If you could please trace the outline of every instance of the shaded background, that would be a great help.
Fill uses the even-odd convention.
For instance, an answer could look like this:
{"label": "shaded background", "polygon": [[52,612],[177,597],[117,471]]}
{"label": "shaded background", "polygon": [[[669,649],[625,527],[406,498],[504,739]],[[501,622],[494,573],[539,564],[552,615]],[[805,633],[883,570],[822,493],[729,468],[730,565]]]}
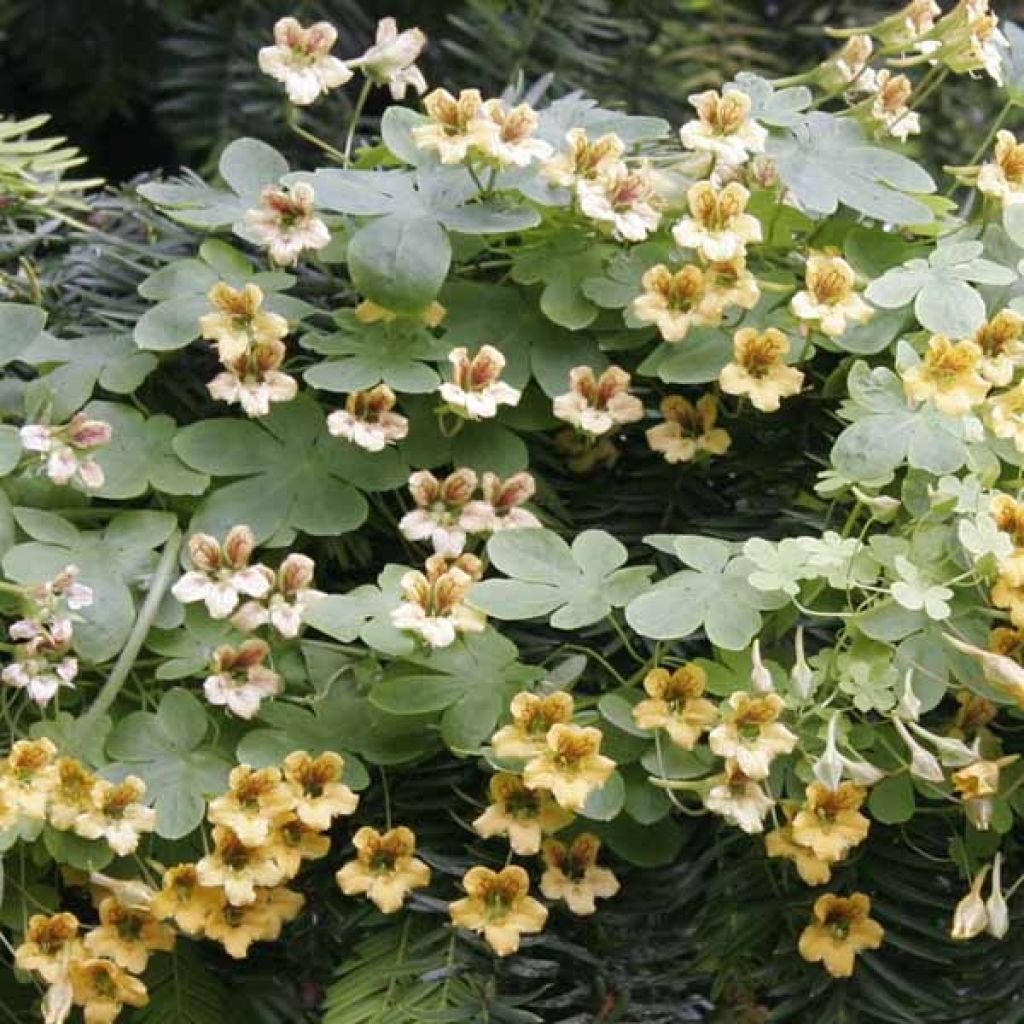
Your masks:
{"label": "shaded background", "polygon": [[[339,56],[358,55],[369,43],[378,17],[393,14],[402,27],[421,26],[431,39],[422,63],[430,85],[477,86],[494,94],[521,74],[528,84],[552,71],[552,95],[579,87],[607,104],[682,121],[688,96],[694,90],[718,85],[743,68],[777,75],[806,67],[829,51],[821,26],[864,24],[897,10],[901,4],[874,0],[503,0],[325,0],[291,3],[286,0],[0,0],[0,95],[4,113],[22,116],[43,112],[53,114],[52,130],[64,134],[90,156],[89,170],[118,183],[146,170],[210,169],[217,151],[238,134],[253,133],[294,152],[299,146],[284,125],[281,87],[255,71],[255,51],[269,40],[275,18],[291,12],[304,21],[326,17],[340,29]],[[935,141],[947,163],[961,150],[964,120],[981,122],[984,88],[962,79],[936,99],[947,128]],[[314,109],[313,120],[328,136],[340,133],[352,98],[339,89]],[[1004,17],[1021,16],[1024,1],[994,5]],[[373,99],[383,104],[387,94],[377,90]]]}

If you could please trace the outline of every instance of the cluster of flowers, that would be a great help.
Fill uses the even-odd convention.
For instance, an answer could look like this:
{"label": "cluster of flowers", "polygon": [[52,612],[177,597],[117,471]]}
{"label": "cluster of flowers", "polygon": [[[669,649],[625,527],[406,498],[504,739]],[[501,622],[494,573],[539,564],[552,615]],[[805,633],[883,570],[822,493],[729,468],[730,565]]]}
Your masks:
{"label": "cluster of flowers", "polygon": [[32,700],[42,707],[49,703],[61,687],[73,687],[78,673],[78,659],[70,653],[75,613],[93,604],[93,590],[77,580],[78,568],[69,564],[53,579],[33,586],[13,588],[22,604],[21,617],[8,628],[9,636],[15,643],[12,661],[3,668],[0,677],[5,684],[25,691]]}
{"label": "cluster of flowers", "polygon": [[[229,530],[222,544],[209,534],[195,534],[189,538],[188,547],[193,568],[182,575],[171,589],[173,596],[185,604],[202,602],[212,619],[228,619],[239,630],[248,634],[266,626],[284,638],[293,638],[300,632],[306,607],[324,595],[313,588],[315,565],[310,557],[297,553],[288,554],[276,571],[262,564],[249,564],[255,548],[255,536],[247,525],[236,525]],[[281,676],[265,664],[270,655],[270,646],[263,638],[249,637],[237,646],[225,645],[215,648],[203,690],[209,703],[224,707],[246,720],[256,714],[263,699],[281,692]]]}
{"label": "cluster of flowers", "polygon": [[22,448],[30,454],[29,460],[56,485],[65,486],[76,483],[86,490],[97,490],[105,484],[104,472],[91,453],[109,443],[112,436],[111,425],[99,420],[91,419],[83,412],[78,412],[65,424],[54,425],[40,424],[26,424],[18,430]]}

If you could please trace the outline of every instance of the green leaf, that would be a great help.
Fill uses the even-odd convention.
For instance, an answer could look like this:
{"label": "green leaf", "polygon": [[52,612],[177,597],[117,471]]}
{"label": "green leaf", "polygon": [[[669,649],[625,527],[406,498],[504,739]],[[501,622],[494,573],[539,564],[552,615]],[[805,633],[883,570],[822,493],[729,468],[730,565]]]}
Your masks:
{"label": "green leaf", "polygon": [[591,530],[578,534],[571,548],[550,530],[524,529],[495,534],[488,543],[488,554],[495,567],[513,578],[506,580],[486,580],[474,586],[469,601],[497,619],[516,619],[549,616],[553,628],[569,630],[592,624],[608,615],[613,606],[621,606],[643,587],[653,570],[650,566],[621,569],[627,558],[627,550],[606,532]]}
{"label": "green leaf", "polygon": [[661,867],[673,863],[682,849],[684,834],[679,825],[669,817],[653,823],[642,824],[625,815],[612,822],[595,827],[595,831],[615,854],[630,863],[643,868]]}
{"label": "green leaf", "polygon": [[118,774],[137,774],[144,780],[156,811],[156,833],[164,838],[179,839],[191,833],[204,819],[207,799],[225,789],[230,765],[220,753],[202,746],[210,725],[205,707],[186,690],[172,689],[163,696],[156,712],[133,712],[118,722],[109,736],[106,747],[108,755],[117,761]]}
{"label": "green leaf", "polygon": [[38,307],[10,302],[0,302],[0,367],[19,357],[40,336],[46,321],[46,313]]}
{"label": "green leaf", "polygon": [[394,213],[373,221],[360,229],[350,239],[347,258],[353,282],[359,291],[381,306],[399,313],[415,313],[425,308],[437,295],[447,275],[451,259],[451,248],[446,233],[434,217]]}
{"label": "green leaf", "polygon": [[620,772],[616,769],[609,777],[606,783],[598,790],[591,793],[588,797],[581,812],[581,817],[594,821],[610,821],[618,816],[624,807],[626,794],[625,784]]}
{"label": "green leaf", "polygon": [[723,367],[733,359],[732,343],[726,332],[711,328],[695,328],[689,332],[683,344],[660,344],[641,365],[638,372],[644,375],[656,374],[664,383],[691,384],[704,383],[717,380]]}
{"label": "green leaf", "polygon": [[204,420],[181,429],[173,441],[173,450],[189,468],[212,476],[240,478],[216,489],[197,506],[191,525],[192,530],[223,536],[233,524],[248,522],[260,542],[286,531],[301,531],[316,536],[328,536],[356,529],[366,518],[368,507],[361,491],[353,485],[357,481],[364,490],[384,490],[399,486],[409,475],[404,462],[395,449],[370,454],[328,435],[320,407],[306,395],[281,406],[259,422],[228,419]]}
{"label": "green leaf", "polygon": [[908,821],[915,815],[915,798],[914,789],[909,774],[901,773],[882,780],[872,788],[868,801],[868,808],[872,816],[881,823],[891,825],[898,824]]}
{"label": "green leaf", "polygon": [[394,156],[408,164],[417,165],[432,158],[427,152],[418,148],[413,140],[411,128],[426,123],[427,119],[424,115],[407,107],[392,105],[387,108],[381,118],[380,130],[384,144]]}
{"label": "green leaf", "polygon": [[227,184],[241,197],[255,202],[264,186],[277,183],[288,171],[288,163],[278,151],[259,139],[244,137],[231,142],[222,152],[218,166],[219,172]]}
{"label": "green leaf", "polygon": [[841,203],[857,211],[880,220],[898,224],[924,224],[933,221],[932,210],[919,199],[906,193],[930,193],[935,191],[935,182],[923,169],[907,157],[866,142],[862,127],[853,120],[814,110],[791,122],[785,135],[769,137],[765,152],[775,160],[781,180],[805,207],[818,214],[833,214]]}

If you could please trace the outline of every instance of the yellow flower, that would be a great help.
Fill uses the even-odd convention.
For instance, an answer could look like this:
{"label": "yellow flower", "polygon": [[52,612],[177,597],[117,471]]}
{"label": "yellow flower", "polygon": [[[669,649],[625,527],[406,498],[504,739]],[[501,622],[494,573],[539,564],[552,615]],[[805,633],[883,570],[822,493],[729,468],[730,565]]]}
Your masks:
{"label": "yellow flower", "polygon": [[1006,130],[1001,130],[997,133],[993,156],[993,161],[982,166],[978,174],[977,187],[983,194],[998,198],[1004,208],[1024,202],[1024,144],[1018,143],[1013,133]]}
{"label": "yellow flower", "polygon": [[721,320],[723,304],[720,296],[711,293],[708,275],[698,266],[689,264],[674,272],[662,263],[646,270],[641,280],[643,292],[633,300],[631,309],[634,317],[644,323],[654,323],[665,341],[671,343],[682,341],[693,326],[716,326]]}
{"label": "yellow flower", "polygon": [[599,753],[603,736],[598,728],[555,723],[547,732],[545,749],[526,764],[523,774],[524,783],[529,789],[548,789],[561,807],[577,812],[582,810],[589,795],[598,790],[607,782],[615,767],[615,761]]}
{"label": "yellow flower", "polygon": [[92,808],[78,816],[74,823],[74,831],[83,838],[94,839],[103,838],[115,853],[124,856],[136,851],[142,833],[154,831],[156,815],[154,810],[139,803],[147,790],[142,780],[130,774],[122,782],[115,784],[103,779],[97,780],[92,789]]}
{"label": "yellow flower", "polygon": [[290,788],[283,783],[280,770],[273,766],[256,770],[247,765],[238,765],[230,772],[228,792],[210,801],[207,817],[211,824],[224,826],[232,830],[241,842],[248,846],[259,846],[268,839],[273,818],[291,809],[295,799]]}
{"label": "yellow flower", "polygon": [[279,936],[284,922],[292,920],[299,912],[304,902],[304,896],[282,887],[259,890],[253,902],[243,906],[236,906],[224,901],[208,915],[204,928],[205,935],[221,944],[227,953],[235,959],[245,958],[253,941],[272,941]]}
{"label": "yellow flower", "polygon": [[249,283],[237,290],[224,282],[218,282],[210,291],[208,297],[215,310],[200,317],[199,326],[203,338],[216,342],[219,359],[225,363],[246,354],[251,345],[279,341],[288,334],[288,322],[283,316],[261,309],[264,298],[262,290],[255,284]]}
{"label": "yellow flower", "polygon": [[745,187],[737,182],[731,182],[719,191],[710,181],[696,183],[688,189],[687,198],[691,216],[679,220],[672,229],[673,238],[680,247],[697,250],[706,260],[716,262],[729,261],[743,254],[748,243],[762,241],[761,225],[757,218],[745,212],[750,193]]}
{"label": "yellow flower", "polygon": [[542,835],[553,833],[568,825],[573,819],[572,813],[560,807],[546,791],[528,789],[520,776],[503,772],[493,775],[489,783],[489,791],[492,802],[473,822],[473,827],[481,837],[507,836],[512,850],[522,856],[535,855],[540,851]]}
{"label": "yellow flower", "polygon": [[85,1024],[111,1024],[116,1019],[124,1005],[139,1007],[146,1005],[149,1001],[147,990],[142,982],[125,971],[110,960],[101,958],[87,958],[72,962],[69,969],[69,976],[74,1004],[82,1007]]}
{"label": "yellow flower", "polygon": [[983,351],[972,341],[952,342],[943,335],[935,335],[930,339],[928,350],[921,362],[902,371],[904,390],[909,399],[920,402],[930,399],[941,412],[951,416],[960,416],[985,399],[991,384],[978,373]]}
{"label": "yellow flower", "polygon": [[316,757],[311,757],[306,751],[295,751],[285,758],[283,764],[285,780],[291,791],[296,815],[309,827],[323,831],[329,828],[334,817],[353,814],[358,804],[358,797],[341,781],[344,771],[344,760],[339,754],[327,750]]}
{"label": "yellow flower", "polygon": [[364,826],[357,831],[352,841],[357,852],[356,859],[342,866],[336,874],[336,882],[346,895],[366,894],[382,913],[394,913],[401,908],[407,895],[411,890],[429,885],[430,869],[424,862],[414,856],[416,841],[414,833],[407,827],[399,826],[382,834],[372,827]]}
{"label": "yellow flower", "polygon": [[650,698],[638,703],[633,709],[633,719],[638,727],[644,729],[665,729],[673,743],[686,750],[692,750],[704,731],[713,725],[717,717],[717,708],[703,696],[707,681],[706,673],[697,664],[689,663],[670,672],[663,668],[656,668],[646,674],[643,685]]}
{"label": "yellow flower", "polygon": [[319,830],[307,825],[292,811],[275,818],[272,830],[267,842],[267,848],[287,880],[297,875],[303,861],[319,859],[326,855],[330,848],[330,839]]}
{"label": "yellow flower", "polygon": [[757,696],[744,692],[734,692],[728,699],[730,712],[725,720],[711,731],[708,741],[712,752],[718,756],[735,760],[740,771],[751,780],[767,779],[772,761],[777,755],[790,753],[796,745],[797,737],[777,720],[783,709],[783,699],[774,693]]}
{"label": "yellow flower", "polygon": [[692,461],[702,452],[710,456],[723,455],[731,445],[731,438],[727,431],[715,426],[718,412],[718,404],[715,395],[708,393],[699,398],[695,405],[681,396],[669,395],[662,399],[660,408],[666,422],[650,428],[646,431],[647,442],[652,451],[661,453],[666,461],[672,464]]}
{"label": "yellow flower", "polygon": [[449,911],[453,924],[482,934],[489,945],[501,957],[518,951],[521,934],[533,934],[542,931],[549,913],[541,903],[529,895],[529,876],[523,868],[512,864],[499,872],[477,865],[466,872],[462,884],[468,896],[450,904]]}
{"label": "yellow flower", "polygon": [[57,780],[57,770],[55,764],[56,747],[49,739],[42,738],[35,740],[19,740],[14,743],[4,762],[0,763],[0,790],[19,813],[32,819],[41,820],[45,818],[48,801]]}
{"label": "yellow flower", "polygon": [[996,608],[1005,609],[1009,611],[1011,622],[1018,628],[1024,629],[1024,580],[1020,580],[1015,572],[1013,575],[999,574],[990,594],[990,600]]}
{"label": "yellow flower", "polygon": [[763,819],[773,806],[773,801],[764,791],[757,780],[752,779],[742,771],[735,760],[730,758],[725,763],[725,772],[711,780],[712,784],[703,802],[710,812],[720,815],[727,822],[735,825],[748,834],[756,834],[763,831]]}
{"label": "yellow flower", "polygon": [[200,934],[207,916],[224,902],[222,889],[206,887],[201,884],[197,867],[192,863],[182,863],[168,869],[163,873],[161,890],[153,896],[149,909],[151,914],[158,920],[172,919],[181,930],[191,935]]}
{"label": "yellow flower", "polygon": [[77,917],[69,912],[62,912],[49,916],[40,914],[32,915],[29,919],[24,940],[15,950],[14,962],[16,967],[25,971],[34,971],[45,981],[52,984],[65,974],[69,963],[81,955],[81,941],[78,936],[79,924]]}
{"label": "yellow flower", "polygon": [[979,328],[972,339],[981,350],[983,355],[978,370],[984,378],[996,387],[1005,387],[1011,383],[1017,369],[1024,365],[1024,316],[1011,309],[1003,309]]}
{"label": "yellow flower", "polygon": [[597,837],[589,833],[581,833],[568,846],[556,840],[545,840],[542,854],[546,869],[541,877],[540,890],[548,900],[564,900],[571,913],[583,916],[596,912],[596,898],[609,899],[619,891],[620,884],[611,870],[596,865],[601,844]]}
{"label": "yellow flower", "polygon": [[792,839],[798,844],[810,849],[818,859],[833,862],[843,859],[852,848],[860,844],[867,837],[870,822],[859,810],[866,796],[865,789],[852,782],[846,781],[833,791],[817,781],[812,783],[806,789],[805,804],[794,817],[791,826]]}
{"label": "yellow flower", "polygon": [[831,878],[831,867],[829,861],[818,858],[811,849],[794,841],[792,828],[789,824],[769,833],[765,838],[766,853],[771,858],[785,858],[793,863],[801,879],[808,885],[814,886],[826,884]]}
{"label": "yellow flower", "polygon": [[457,99],[446,90],[440,88],[434,90],[424,98],[423,104],[429,119],[427,123],[413,127],[412,134],[414,143],[420,149],[436,152],[442,164],[457,164],[463,162],[475,140],[474,129],[475,123],[483,117],[483,101],[479,90],[474,89],[462,90]]}
{"label": "yellow flower", "polygon": [[818,898],[814,904],[812,921],[801,934],[798,945],[800,955],[809,962],[821,962],[833,977],[848,977],[853,974],[855,956],[863,950],[880,948],[885,931],[870,915],[870,898],[864,894],[854,892],[849,898],[827,893]]}
{"label": "yellow flower", "polygon": [[999,438],[1012,440],[1018,451],[1024,452],[1024,382],[988,400],[985,411],[988,424],[994,435]]}
{"label": "yellow flower", "polygon": [[47,816],[50,824],[61,831],[72,828],[76,819],[92,807],[92,793],[97,777],[78,760],[68,757],[61,757],[56,760],[56,778],[47,809]]}
{"label": "yellow flower", "polygon": [[791,309],[796,317],[814,324],[828,337],[838,337],[845,331],[849,323],[865,323],[875,312],[853,289],[856,277],[852,268],[843,258],[822,252],[814,252],[808,257],[805,273],[805,289],[797,292],[791,301]]}
{"label": "yellow flower", "polygon": [[175,941],[175,934],[172,928],[162,923],[147,910],[129,908],[121,905],[115,897],[110,896],[103,899],[98,908],[100,924],[85,935],[84,944],[88,952],[95,957],[107,957],[126,970],[136,975],[144,973],[151,951],[172,951]]}
{"label": "yellow flower", "polygon": [[955,789],[964,802],[965,813],[973,826],[980,831],[985,831],[990,827],[993,808],[993,799],[999,792],[1001,769],[1017,760],[1017,754],[994,760],[981,759],[952,773],[951,778]]}
{"label": "yellow flower", "polygon": [[788,337],[777,329],[771,327],[759,333],[756,328],[748,327],[737,330],[734,335],[734,360],[723,368],[719,377],[719,386],[730,395],[748,395],[754,407],[763,412],[773,412],[779,409],[782,398],[799,394],[804,378],[803,372],[783,363],[790,349]]}
{"label": "yellow flower", "polygon": [[283,873],[273,857],[270,848],[246,845],[232,829],[222,825],[216,825],[213,830],[214,850],[197,862],[197,874],[201,885],[212,887],[223,887],[228,901],[235,907],[251,903],[256,899],[256,887],[270,887],[278,885],[283,879]]}
{"label": "yellow flower", "polygon": [[706,268],[706,274],[711,298],[723,312],[731,306],[738,306],[744,309],[752,309],[760,299],[760,289],[756,277],[747,269],[745,255],[741,254],[730,260],[710,262]]}
{"label": "yellow flower", "polygon": [[571,722],[573,713],[573,697],[567,692],[559,690],[544,696],[522,691],[512,699],[510,707],[513,720],[511,724],[502,727],[491,737],[491,744],[496,756],[502,759],[532,757],[544,751],[546,737],[549,730],[555,724]]}

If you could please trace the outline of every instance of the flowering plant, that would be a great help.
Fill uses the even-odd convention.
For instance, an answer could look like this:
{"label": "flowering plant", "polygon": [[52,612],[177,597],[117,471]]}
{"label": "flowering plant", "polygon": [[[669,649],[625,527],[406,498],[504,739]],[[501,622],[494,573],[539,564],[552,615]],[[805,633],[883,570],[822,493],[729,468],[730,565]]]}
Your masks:
{"label": "flowering plant", "polygon": [[[198,1019],[227,1002],[282,935],[300,951],[280,979],[291,1020],[679,1020],[627,1014],[628,988],[589,920],[635,921],[681,941],[690,975],[731,1020],[940,1020],[957,1000],[991,995],[972,947],[1020,965],[1012,937],[1022,850],[1024,667],[1024,219],[1024,144],[1002,126],[1024,101],[1024,34],[978,0],[914,1],[884,20],[849,32],[824,64],[775,83],[747,73],[697,96],[683,125],[603,109],[584,97],[430,89],[416,63],[426,37],[385,18],[369,51],[346,58],[335,27],[282,18],[257,62],[297,108],[362,76],[353,119],[342,139],[322,140],[291,120],[324,165],[299,170],[265,142],[243,137],[224,149],[215,185],[192,175],[142,184],[137,191],[189,244],[137,282],[145,313],[86,345],[47,332],[43,308],[0,304],[6,424],[0,427],[2,596],[9,640],[0,697],[11,740],[0,767],[0,847],[8,880],[2,920],[17,978],[34,985],[44,1020]],[[988,75],[1006,103],[968,165],[926,169],[910,157],[921,99],[952,75]],[[356,140],[373,89],[389,90],[378,138]],[[207,1009],[159,1018],[157,1009],[207,997]],[[564,992],[533,1013],[537,977]],[[323,921],[339,924],[334,945],[316,939]],[[656,926],[653,906],[688,911]],[[584,952],[593,988],[569,966]]]}

